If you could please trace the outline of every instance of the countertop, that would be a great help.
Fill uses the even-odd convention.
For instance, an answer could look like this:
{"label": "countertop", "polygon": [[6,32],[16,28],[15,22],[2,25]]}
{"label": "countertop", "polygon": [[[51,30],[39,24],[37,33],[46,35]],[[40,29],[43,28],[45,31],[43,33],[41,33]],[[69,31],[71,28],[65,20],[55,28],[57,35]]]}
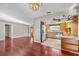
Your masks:
{"label": "countertop", "polygon": [[75,36],[60,36],[61,40],[63,38],[68,38],[72,39],[79,40],[79,37]]}
{"label": "countertop", "polygon": [[60,34],[59,34],[55,36],[57,37],[57,38],[61,40],[63,38],[67,38],[70,39],[68,38],[72,39],[79,40],[79,36],[63,36]]}

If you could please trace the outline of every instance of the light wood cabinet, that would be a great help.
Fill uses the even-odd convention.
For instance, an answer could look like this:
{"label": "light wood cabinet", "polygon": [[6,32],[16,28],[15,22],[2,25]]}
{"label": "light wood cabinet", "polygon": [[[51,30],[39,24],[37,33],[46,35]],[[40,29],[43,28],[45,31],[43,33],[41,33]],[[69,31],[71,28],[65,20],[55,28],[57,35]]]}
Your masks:
{"label": "light wood cabinet", "polygon": [[[72,16],[72,22],[67,22],[67,21],[63,23],[60,24],[60,30],[62,31],[64,36],[78,36],[78,16]],[[69,20],[68,21],[69,21]]]}
{"label": "light wood cabinet", "polygon": [[68,38],[62,38],[61,42],[61,46],[62,50],[73,53],[78,54],[79,54],[79,40],[77,40],[73,38],[74,39]]}
{"label": "light wood cabinet", "polygon": [[73,22],[73,31],[72,35],[74,36],[78,36],[78,16],[73,16],[73,20],[72,18]]}
{"label": "light wood cabinet", "polygon": [[69,22],[65,22],[60,24],[60,29],[63,33],[64,36],[71,36],[71,27]]}
{"label": "light wood cabinet", "polygon": [[61,23],[60,26],[60,30],[63,31],[64,31],[66,26],[65,22],[63,23]]}

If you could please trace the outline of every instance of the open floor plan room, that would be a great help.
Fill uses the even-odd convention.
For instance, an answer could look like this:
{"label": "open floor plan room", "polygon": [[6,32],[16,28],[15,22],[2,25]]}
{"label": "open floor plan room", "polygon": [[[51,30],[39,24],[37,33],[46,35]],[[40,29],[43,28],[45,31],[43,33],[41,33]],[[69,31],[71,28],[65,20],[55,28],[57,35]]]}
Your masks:
{"label": "open floor plan room", "polygon": [[79,3],[0,3],[0,56],[79,56]]}

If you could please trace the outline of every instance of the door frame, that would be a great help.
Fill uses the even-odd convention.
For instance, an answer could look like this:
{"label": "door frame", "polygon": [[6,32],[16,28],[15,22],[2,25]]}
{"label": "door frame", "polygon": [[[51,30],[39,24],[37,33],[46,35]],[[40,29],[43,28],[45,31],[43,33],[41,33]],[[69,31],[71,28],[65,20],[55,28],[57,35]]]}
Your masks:
{"label": "door frame", "polygon": [[13,47],[13,24],[6,23],[2,25],[4,25],[4,50],[5,48],[5,25],[7,24],[11,26],[10,30],[11,28],[11,47]]}
{"label": "door frame", "polygon": [[[6,38],[6,37],[11,38],[11,25],[9,24],[5,24],[5,40]],[[7,25],[8,28],[6,28]],[[7,37],[6,35],[7,33]]]}
{"label": "door frame", "polygon": [[5,25],[7,24],[11,26],[10,31],[11,29],[11,38],[13,38],[13,24],[11,24],[5,23],[4,26],[4,38],[5,36]]}

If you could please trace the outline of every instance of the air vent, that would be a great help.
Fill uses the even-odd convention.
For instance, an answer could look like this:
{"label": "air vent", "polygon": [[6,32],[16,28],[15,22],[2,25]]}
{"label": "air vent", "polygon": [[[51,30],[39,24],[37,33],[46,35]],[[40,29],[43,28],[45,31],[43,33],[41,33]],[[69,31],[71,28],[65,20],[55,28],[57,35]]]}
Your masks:
{"label": "air vent", "polygon": [[47,14],[51,14],[51,12],[47,12]]}

